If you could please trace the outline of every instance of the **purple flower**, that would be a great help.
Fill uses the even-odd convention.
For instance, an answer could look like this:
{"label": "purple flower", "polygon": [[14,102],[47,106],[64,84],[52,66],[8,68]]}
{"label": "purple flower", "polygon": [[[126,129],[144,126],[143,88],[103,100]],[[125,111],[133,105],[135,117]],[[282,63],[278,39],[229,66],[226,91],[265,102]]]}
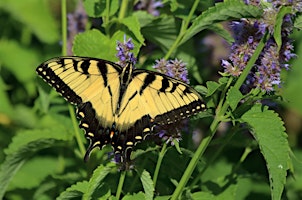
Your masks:
{"label": "purple flower", "polygon": [[134,55],[134,54],[130,51],[134,49],[134,45],[131,38],[130,37],[127,41],[125,34],[124,38],[124,42],[117,41],[117,45],[116,50],[118,51],[116,55],[119,59],[118,64],[122,65],[120,66],[125,66],[126,64],[130,62],[131,63],[136,64],[137,60]]}
{"label": "purple flower", "polygon": [[161,60],[156,60],[156,64],[153,67],[153,68],[158,70],[158,71],[167,75],[171,77],[173,77],[183,81],[187,83],[189,83],[188,74],[188,72],[186,68],[186,64],[182,61],[177,59],[173,60],[166,61],[165,59],[159,59]]}
{"label": "purple flower", "polygon": [[[239,22],[233,22],[232,25],[235,41],[231,48],[232,52],[229,57],[228,61],[222,59],[222,67],[224,68],[224,72],[236,77],[240,75],[254,52],[264,34],[268,31],[269,35],[273,35],[276,21],[275,20],[280,8],[275,5],[290,5],[299,4],[296,0],[289,1],[273,1],[272,7],[264,9],[264,13],[262,18],[258,20],[249,20],[243,19]],[[292,30],[293,25],[290,15],[286,15],[283,21],[281,33],[282,37],[282,45],[280,51],[273,37],[266,42],[265,46],[256,62],[255,62],[254,67],[248,76],[245,83],[241,89],[243,93],[248,93],[253,88],[259,88],[264,91],[269,92],[275,91],[276,87],[280,87],[282,83],[280,75],[282,69],[289,69],[289,65],[287,62],[292,58],[296,56],[293,52],[293,47],[292,42],[288,37]],[[247,4],[260,5],[260,1],[246,1]]]}

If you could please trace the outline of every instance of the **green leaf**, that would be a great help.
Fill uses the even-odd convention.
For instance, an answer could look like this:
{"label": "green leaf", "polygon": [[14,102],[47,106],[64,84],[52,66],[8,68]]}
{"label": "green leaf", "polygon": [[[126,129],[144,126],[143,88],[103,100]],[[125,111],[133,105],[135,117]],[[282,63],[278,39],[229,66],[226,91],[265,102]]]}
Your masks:
{"label": "green leaf", "polygon": [[50,147],[57,144],[61,141],[67,141],[71,139],[70,135],[64,130],[60,130],[60,126],[57,126],[56,128],[44,130],[31,130],[19,132],[13,139],[11,144],[9,145],[8,149],[4,150],[7,156],[1,166],[0,173],[0,199],[2,199],[8,185],[14,176],[21,167],[26,161],[28,159],[36,152],[43,149]]}
{"label": "green leaf", "polygon": [[148,200],[152,200],[154,195],[154,190],[155,192],[153,182],[149,172],[145,170],[143,170],[141,174],[139,171],[140,177],[140,179],[142,183],[144,189],[145,195],[145,199]]}
{"label": "green leaf", "polygon": [[233,111],[236,109],[238,104],[243,97],[242,93],[236,88],[232,87],[228,90],[228,91],[226,99],[228,103]]}
{"label": "green leaf", "polygon": [[135,39],[139,41],[141,43],[139,44],[144,44],[144,38],[142,34],[141,33],[140,28],[140,24],[136,16],[132,15],[132,16],[127,17],[120,20],[120,22],[124,25],[132,32],[135,37]]}
{"label": "green leaf", "polygon": [[294,26],[295,28],[300,30],[301,28],[302,30],[302,15],[300,14],[301,15],[297,15],[296,19],[295,17]]}
{"label": "green leaf", "polygon": [[[57,169],[58,161],[58,159],[56,159],[48,157],[34,157],[34,158],[26,162],[22,167],[15,175],[10,184],[8,190],[11,190],[16,188],[23,189],[31,189],[36,187],[40,185],[43,180],[48,176],[55,173]],[[23,181],[26,180],[28,181]]]}
{"label": "green leaf", "polygon": [[72,185],[65,190],[65,191],[61,193],[59,197],[55,198],[58,200],[66,200],[73,199],[75,198],[80,199],[88,188],[88,182],[86,181],[82,181],[84,182],[77,182],[76,184]]}
{"label": "green leaf", "polygon": [[[73,50],[74,54],[78,56],[84,56],[96,58],[100,58],[106,60],[108,60],[114,62],[118,60],[116,56],[117,53],[116,48],[117,41],[124,42],[124,36],[127,35],[126,32],[120,31],[115,32],[115,33],[110,39],[101,32],[99,30],[93,29],[94,30],[89,30],[84,32],[77,35],[76,36],[74,41]],[[134,44],[134,48],[133,52],[135,56],[137,55],[142,44],[136,40],[134,38],[133,42]]]}
{"label": "green leaf", "polygon": [[21,46],[17,41],[11,40],[7,40],[4,39],[0,40],[0,54],[1,66],[2,66],[12,73],[25,87],[29,93],[30,94],[32,94],[36,92],[35,90],[35,86],[32,80],[37,76],[34,72],[39,62],[40,62],[36,52],[28,48]]}
{"label": "green leaf", "polygon": [[74,54],[78,56],[85,56],[98,58],[105,59],[111,61],[115,61],[118,59],[114,56],[115,54],[115,47],[109,38],[99,31],[95,29],[91,30],[89,30],[79,34],[75,36],[74,42],[73,49]]}
{"label": "green leaf", "polygon": [[215,93],[217,90],[221,85],[219,83],[212,81],[207,81],[206,83],[208,91],[206,96],[208,97]]}
{"label": "green leaf", "polygon": [[214,32],[223,38],[228,44],[232,44],[234,42],[234,38],[226,28],[221,24],[215,23],[217,24],[214,24],[210,25],[206,28]]}
{"label": "green leaf", "polygon": [[[48,1],[34,0],[21,1],[1,0],[0,3],[0,8],[2,8],[12,15],[16,20],[21,22],[28,28],[42,41],[47,43],[51,43],[58,42],[60,36],[59,35],[58,26],[50,10],[50,5],[49,7]],[[16,52],[14,55],[17,56]]]}
{"label": "green leaf", "polygon": [[196,34],[201,31],[216,23],[233,19],[236,19],[252,17],[258,17],[262,15],[262,11],[263,10],[258,7],[250,5],[246,5],[243,1],[238,1],[231,0],[219,3],[218,3],[213,7],[212,7],[205,11],[199,16],[195,18],[192,24],[186,32],[180,43],[181,44],[185,42],[191,38]]}
{"label": "green leaf", "polygon": [[278,51],[279,51],[282,45],[282,34],[281,34],[283,22],[284,16],[288,14],[291,14],[292,10],[292,8],[288,6],[282,6],[280,10],[277,15],[275,24],[274,31],[273,35],[276,43],[278,46]]}
{"label": "green leaf", "polygon": [[259,145],[260,150],[266,161],[269,174],[269,180],[270,182],[272,199],[274,200],[281,199],[281,197],[286,179],[287,172],[286,172],[289,168],[288,163],[290,162],[289,151],[289,146],[286,135],[282,120],[279,117],[275,112],[267,109],[267,107],[258,104],[254,106],[242,116],[242,120],[250,126],[252,133]]}
{"label": "green leaf", "polygon": [[167,17],[159,18],[155,19],[153,22],[143,27],[142,27],[141,31],[143,35],[144,35],[146,39],[158,45],[165,51],[167,51],[172,45],[176,39],[178,31],[176,27],[175,19],[171,17],[165,16]]}
{"label": "green leaf", "polygon": [[109,164],[109,166],[105,166],[101,165],[97,167],[94,171],[92,176],[89,181],[88,187],[84,194],[83,199],[86,200],[92,199],[93,194],[98,190],[100,186],[104,184],[104,182],[103,182],[105,178],[110,172],[113,166],[114,166],[113,163],[108,163],[112,165],[112,167],[111,168]]}
{"label": "green leaf", "polygon": [[195,200],[214,200],[216,199],[214,195],[213,194],[209,192],[205,192],[201,191],[202,192],[196,192],[192,194],[192,199]]}
{"label": "green leaf", "polygon": [[131,195],[126,195],[121,199],[124,200],[144,200],[145,198],[145,196],[143,192],[139,192],[139,193]]}
{"label": "green leaf", "polygon": [[[119,5],[119,1],[117,0],[112,0],[108,2],[110,2],[109,9],[106,5],[106,1],[108,0],[84,0],[83,4],[88,16],[96,18],[105,16],[105,18],[108,13],[110,17],[111,16],[113,15],[118,11]],[[108,12],[109,10],[109,14]]]}

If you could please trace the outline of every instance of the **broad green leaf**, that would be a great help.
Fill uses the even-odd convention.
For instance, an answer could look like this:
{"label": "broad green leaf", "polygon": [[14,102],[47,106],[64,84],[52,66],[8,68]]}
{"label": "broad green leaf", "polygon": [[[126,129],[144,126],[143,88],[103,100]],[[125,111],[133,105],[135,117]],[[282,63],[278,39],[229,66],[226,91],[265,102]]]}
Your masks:
{"label": "broad green leaf", "polygon": [[73,49],[74,54],[78,56],[85,56],[98,58],[105,59],[111,61],[116,61],[117,59],[115,56],[116,53],[110,53],[116,51],[115,49],[115,45],[112,45],[112,43],[110,39],[98,30],[94,29],[93,30],[89,30],[79,34],[75,36],[74,42]]}
{"label": "broad green leaf", "polygon": [[58,200],[63,200],[76,199],[74,198],[80,199],[88,188],[88,182],[86,181],[82,181],[84,182],[77,182],[76,184],[72,185],[65,190],[65,191],[61,193],[59,197],[55,198]]}
{"label": "broad green leaf", "polygon": [[232,110],[235,110],[239,102],[243,97],[242,93],[237,89],[236,89],[233,87],[231,87],[228,91],[226,99]]}
{"label": "broad green leaf", "polygon": [[[116,49],[117,41],[124,42],[124,36],[127,36],[127,41],[129,37],[125,32],[121,31],[117,31],[110,39],[98,30],[94,29],[93,30],[89,30],[84,32],[77,35],[76,36],[74,41],[73,50],[74,54],[78,56],[84,56],[96,58],[100,58],[106,60],[113,61],[111,62],[115,62],[119,59],[116,57],[117,51]],[[132,51],[136,57],[136,55],[137,55],[141,46],[140,42],[137,41],[133,39],[134,46],[134,50]]]}
{"label": "broad green leaf", "polygon": [[184,37],[182,39],[181,44],[185,42],[191,38],[196,34],[201,31],[207,28],[211,25],[215,23],[216,23],[233,19],[236,19],[252,17],[258,17],[262,15],[262,11],[263,10],[258,7],[250,5],[246,5],[243,1],[238,1],[231,0],[219,3],[218,3],[213,7],[212,7],[205,11],[199,16],[193,20],[192,24],[189,28],[185,33]]}
{"label": "broad green leaf", "polygon": [[96,169],[95,169],[92,176],[89,181],[88,187],[84,194],[83,199],[86,200],[92,199],[93,194],[98,190],[100,186],[104,184],[104,182],[103,182],[105,178],[110,172],[113,166],[112,167],[108,166],[105,166],[101,165]]}
{"label": "broad green leaf", "polygon": [[[28,28],[42,41],[48,43],[53,43],[58,42],[60,36],[59,35],[58,26],[50,10],[50,5],[48,1],[34,0],[20,1],[4,0],[0,0],[0,7],[8,12],[14,18],[24,24]],[[16,56],[18,53],[13,54]]]}
{"label": "broad green leaf", "polygon": [[120,22],[126,26],[133,34],[135,37],[140,43],[140,44],[144,44],[144,38],[142,34],[141,33],[140,28],[141,30],[139,22],[136,16],[134,15],[131,16],[127,17],[120,20]]}
{"label": "broad green leaf", "polygon": [[270,182],[272,199],[274,200],[281,199],[281,197],[286,179],[287,171],[289,168],[288,163],[290,162],[289,153],[289,146],[283,123],[279,116],[274,111],[268,110],[266,106],[258,104],[254,106],[242,116],[242,121],[247,123],[250,127],[253,135],[259,145],[260,150],[266,161],[269,174],[269,180]]}
{"label": "broad green leaf", "polygon": [[113,15],[118,11],[119,5],[119,1],[117,0],[110,0],[109,3],[109,9],[106,5],[107,0],[84,0],[84,2],[83,4],[88,16],[96,18],[101,17],[108,17]]}
{"label": "broad green leaf", "polygon": [[34,153],[38,151],[55,145],[61,141],[67,141],[71,139],[70,135],[67,134],[65,130],[60,130],[60,126],[52,129],[34,130],[23,131],[18,133],[13,139],[12,142],[6,150],[3,151],[7,154],[5,161],[1,164],[0,173],[0,198],[1,200],[6,190],[8,185],[14,176],[20,168]]}
{"label": "broad green leaf", "polygon": [[[36,187],[40,185],[43,180],[48,176],[54,174],[57,170],[58,166],[58,159],[56,159],[48,157],[35,157],[32,159],[27,161],[22,167],[16,174],[12,180],[9,186],[8,190],[11,190],[16,188],[23,189],[31,189]],[[26,181],[23,180],[28,180]]]}
{"label": "broad green leaf", "polygon": [[135,12],[134,11],[133,15],[136,16],[137,19],[139,23],[141,28],[146,26],[151,23],[152,23],[153,19],[154,21],[154,16],[145,11],[141,11],[139,10]]}
{"label": "broad green leaf", "polygon": [[217,89],[221,86],[219,83],[212,81],[207,81],[206,83],[208,91],[206,96],[208,97],[215,93]]}
{"label": "broad green leaf", "polygon": [[284,16],[288,14],[292,13],[292,8],[288,6],[288,7],[283,6],[278,13],[276,19],[275,24],[274,31],[273,35],[276,43],[278,47],[278,49],[279,51],[282,45],[282,34],[281,34],[283,22]]}
{"label": "broad green leaf", "polygon": [[142,173],[140,173],[140,178],[144,189],[145,195],[145,199],[148,200],[152,200],[154,195],[154,187],[152,179],[149,172],[145,170],[144,169]]}
{"label": "broad green leaf", "polygon": [[176,25],[175,19],[171,17],[165,16],[167,17],[158,18],[156,19],[151,23],[143,27],[142,27],[141,31],[145,38],[158,45],[165,51],[167,51],[172,45],[176,39],[178,32]]}

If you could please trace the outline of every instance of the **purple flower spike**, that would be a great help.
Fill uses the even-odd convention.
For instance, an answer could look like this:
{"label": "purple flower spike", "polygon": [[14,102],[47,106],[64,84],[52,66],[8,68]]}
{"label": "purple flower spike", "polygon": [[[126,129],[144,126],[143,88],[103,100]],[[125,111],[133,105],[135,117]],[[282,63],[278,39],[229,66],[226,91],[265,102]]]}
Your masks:
{"label": "purple flower spike", "polygon": [[127,41],[126,36],[125,34],[124,37],[124,42],[117,41],[117,45],[116,50],[118,51],[116,55],[119,59],[118,64],[122,65],[120,66],[124,66],[128,63],[136,64],[137,60],[133,53],[131,52],[130,51],[134,49],[134,45],[131,38],[130,37]]}

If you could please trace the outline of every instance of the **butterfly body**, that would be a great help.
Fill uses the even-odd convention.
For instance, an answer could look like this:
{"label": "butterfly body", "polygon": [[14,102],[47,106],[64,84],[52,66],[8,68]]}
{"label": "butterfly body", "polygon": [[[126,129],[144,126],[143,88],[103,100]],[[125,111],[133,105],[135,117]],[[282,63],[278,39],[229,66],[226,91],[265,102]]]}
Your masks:
{"label": "butterfly body", "polygon": [[43,79],[53,87],[68,101],[77,106],[77,114],[80,119],[80,127],[84,129],[86,137],[90,139],[91,143],[87,151],[85,158],[87,158],[94,147],[102,147],[107,144],[111,144],[114,148],[114,152],[123,154],[138,142],[144,139],[145,136],[151,133],[154,125],[165,125],[177,122],[201,111],[205,110],[205,106],[199,94],[192,88],[183,82],[160,73],[146,70],[134,69],[131,63],[123,67],[111,62],[99,59],[84,57],[57,57],[49,60],[41,64],[36,71]]}

